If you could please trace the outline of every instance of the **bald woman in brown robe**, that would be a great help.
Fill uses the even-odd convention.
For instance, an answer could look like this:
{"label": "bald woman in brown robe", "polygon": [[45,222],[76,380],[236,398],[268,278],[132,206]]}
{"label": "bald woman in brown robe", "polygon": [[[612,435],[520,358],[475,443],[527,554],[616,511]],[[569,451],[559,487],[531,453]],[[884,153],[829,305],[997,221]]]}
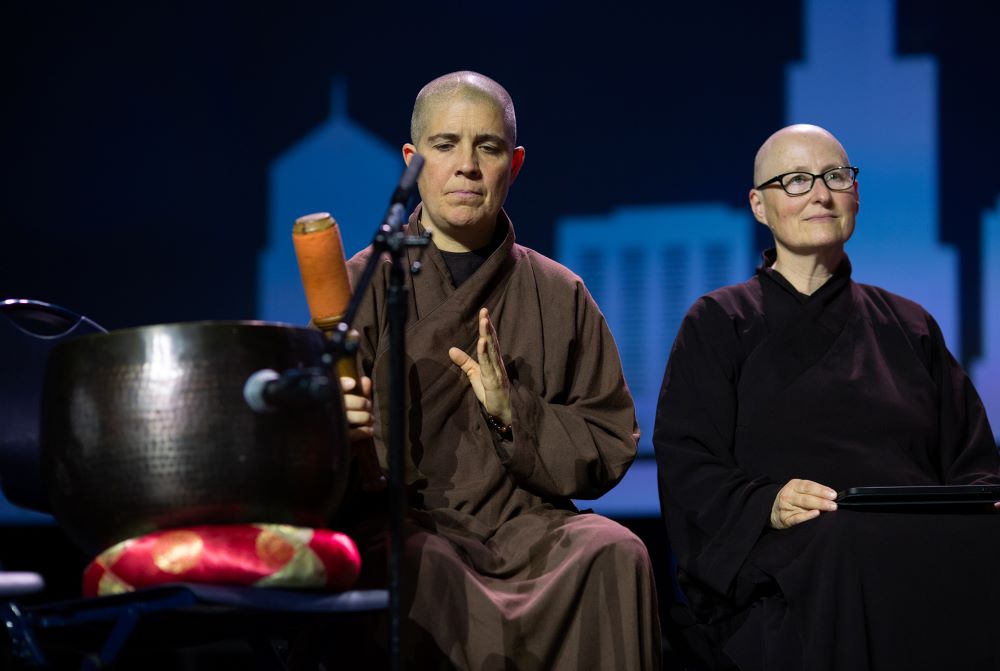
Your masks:
{"label": "bald woman in brown robe", "polygon": [[[578,513],[570,499],[599,497],[619,482],[635,456],[638,428],[614,341],[601,314],[580,279],[550,259],[516,244],[512,224],[501,208],[509,186],[522,165],[525,150],[515,146],[513,105],[502,87],[482,75],[462,71],[437,79],[420,92],[414,111],[411,143],[402,148],[406,162],[418,151],[427,159],[418,184],[423,203],[408,222],[411,235],[432,230],[433,244],[421,253],[410,250],[408,263],[421,259],[423,270],[408,277],[406,479],[410,507],[404,556],[404,655],[418,667],[437,659],[462,669],[654,669],[659,667],[660,636],[652,572],[643,542],[622,526],[598,515]],[[371,435],[384,468],[388,435],[389,338],[385,302],[389,271],[387,263],[376,274],[355,324],[361,334],[360,357],[374,390],[370,414],[366,399],[355,391],[345,399],[355,439]],[[355,510],[351,531],[365,553],[366,571],[373,576],[383,562],[384,519],[372,511]],[[349,262],[355,280],[370,253],[367,249]]]}

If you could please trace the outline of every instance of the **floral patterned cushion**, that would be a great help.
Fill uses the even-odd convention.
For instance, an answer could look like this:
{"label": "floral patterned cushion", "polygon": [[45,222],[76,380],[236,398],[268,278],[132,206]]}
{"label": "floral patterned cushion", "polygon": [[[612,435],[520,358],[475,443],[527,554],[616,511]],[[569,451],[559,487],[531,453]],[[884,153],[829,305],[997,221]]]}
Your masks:
{"label": "floral patterned cushion", "polygon": [[316,588],[340,591],[350,588],[356,582],[361,566],[360,555],[354,542],[345,534],[325,529],[313,529],[271,524],[202,526],[158,531],[144,536],[123,541],[106,550],[90,563],[84,572],[83,591],[86,596],[98,596],[128,592],[141,587],[177,582],[183,582],[290,588]]}

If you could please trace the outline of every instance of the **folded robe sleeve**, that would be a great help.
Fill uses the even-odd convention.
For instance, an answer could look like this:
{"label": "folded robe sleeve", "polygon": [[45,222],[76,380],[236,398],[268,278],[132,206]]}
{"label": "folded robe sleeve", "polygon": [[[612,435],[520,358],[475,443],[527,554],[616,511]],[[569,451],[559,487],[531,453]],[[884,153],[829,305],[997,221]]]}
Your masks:
{"label": "folded robe sleeve", "polygon": [[520,486],[543,496],[590,499],[599,497],[618,483],[635,457],[638,433],[632,400],[625,383],[616,346],[604,319],[582,282],[576,279],[575,304],[563,306],[563,312],[574,315],[575,328],[560,323],[546,324],[544,343],[538,343],[547,359],[559,359],[558,364],[545,366],[543,390],[536,389],[515,379],[512,383],[513,441],[495,441],[501,460]]}
{"label": "folded robe sleeve", "polygon": [[929,364],[930,374],[938,386],[940,401],[938,456],[942,484],[979,484],[1000,482],[997,472],[996,446],[984,406],[969,377],[948,350],[940,329],[933,317],[922,310],[926,322],[922,345]]}
{"label": "folded robe sleeve", "polygon": [[653,440],[657,455],[661,504],[667,523],[671,544],[688,577],[697,580],[720,595],[729,593],[734,578],[761,534],[768,528],[771,507],[782,484],[760,477],[752,478],[737,465],[733,452],[737,413],[737,390],[741,357],[733,321],[716,301],[704,296],[690,310],[683,321],[671,353],[661,389]]}

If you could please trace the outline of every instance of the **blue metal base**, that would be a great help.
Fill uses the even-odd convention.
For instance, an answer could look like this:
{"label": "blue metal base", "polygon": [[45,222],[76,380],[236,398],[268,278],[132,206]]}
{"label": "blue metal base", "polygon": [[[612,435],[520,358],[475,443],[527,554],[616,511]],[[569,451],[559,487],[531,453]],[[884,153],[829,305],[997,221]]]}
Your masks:
{"label": "blue metal base", "polygon": [[45,584],[41,574],[29,572],[0,571],[0,597],[9,597],[38,592],[42,590]]}
{"label": "blue metal base", "polygon": [[[266,629],[270,625],[280,630],[290,615],[317,616],[385,610],[388,606],[388,592],[384,590],[360,590],[334,594],[311,591],[283,590],[184,583],[144,589],[126,594],[23,607],[12,601],[0,602],[0,613],[11,640],[12,652],[17,660],[39,667],[50,667],[51,661],[41,648],[40,639],[60,630],[77,630],[96,623],[109,625],[110,629],[81,662],[81,669],[97,669],[111,664],[134,633],[142,618],[167,613],[175,614],[169,622],[158,622],[157,627],[168,627],[172,635],[184,629],[185,619],[198,626],[209,620],[221,621],[239,616],[253,618]],[[233,632],[225,632],[218,639],[231,638]],[[249,641],[253,647],[260,648],[260,641]],[[275,655],[272,661],[282,669]],[[206,632],[202,629],[199,636],[204,639]],[[259,626],[250,633],[259,633]]]}

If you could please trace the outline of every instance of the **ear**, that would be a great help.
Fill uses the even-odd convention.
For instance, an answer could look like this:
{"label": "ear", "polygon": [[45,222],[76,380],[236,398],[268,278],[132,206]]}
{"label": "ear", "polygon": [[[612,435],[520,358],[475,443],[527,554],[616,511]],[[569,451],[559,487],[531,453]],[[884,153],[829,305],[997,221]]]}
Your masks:
{"label": "ear", "polygon": [[407,166],[409,165],[413,157],[417,151],[415,146],[411,143],[407,143],[402,146],[402,153],[404,161]]}
{"label": "ear", "polygon": [[854,186],[854,190],[856,199],[855,206],[855,213],[856,215],[860,208],[859,183],[856,180]]}
{"label": "ear", "polygon": [[513,183],[517,176],[523,164],[525,156],[525,150],[523,146],[518,146],[513,151],[511,169],[511,176],[510,183]]}
{"label": "ear", "polygon": [[748,196],[751,209],[756,220],[763,225],[768,226],[762,195],[758,189],[751,189]]}

